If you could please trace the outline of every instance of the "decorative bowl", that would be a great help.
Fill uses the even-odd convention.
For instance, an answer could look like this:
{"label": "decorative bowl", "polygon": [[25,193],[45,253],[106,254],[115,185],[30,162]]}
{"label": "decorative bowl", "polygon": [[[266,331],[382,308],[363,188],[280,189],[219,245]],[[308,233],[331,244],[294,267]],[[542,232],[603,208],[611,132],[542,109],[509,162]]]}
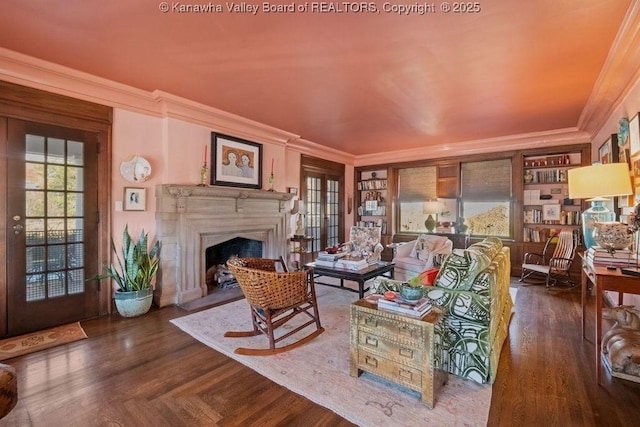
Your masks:
{"label": "decorative bowl", "polygon": [[610,250],[619,250],[627,248],[632,244],[633,234],[629,233],[627,225],[617,222],[596,222],[594,225],[593,237],[596,243],[602,248]]}
{"label": "decorative bowl", "polygon": [[423,291],[422,286],[418,287],[411,286],[405,283],[404,282],[400,288],[400,294],[402,298],[408,301],[415,301],[420,299],[423,295]]}

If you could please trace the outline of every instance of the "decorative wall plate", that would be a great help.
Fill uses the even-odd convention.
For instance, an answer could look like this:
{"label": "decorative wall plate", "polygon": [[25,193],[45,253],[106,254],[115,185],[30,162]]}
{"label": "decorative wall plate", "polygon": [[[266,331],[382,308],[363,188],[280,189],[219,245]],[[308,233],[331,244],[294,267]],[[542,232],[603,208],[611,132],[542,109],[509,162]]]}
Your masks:
{"label": "decorative wall plate", "polygon": [[134,156],[131,160],[123,161],[120,166],[120,172],[123,178],[132,183],[137,183],[145,181],[150,177],[151,173],[151,168],[150,164],[144,157],[138,156]]}

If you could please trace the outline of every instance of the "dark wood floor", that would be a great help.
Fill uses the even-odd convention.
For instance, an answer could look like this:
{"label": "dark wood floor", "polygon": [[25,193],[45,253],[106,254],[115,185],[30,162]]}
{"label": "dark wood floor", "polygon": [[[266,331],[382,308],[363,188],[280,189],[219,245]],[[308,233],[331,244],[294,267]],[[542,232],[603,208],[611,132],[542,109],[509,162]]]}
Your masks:
{"label": "dark wood floor", "polygon": [[[123,319],[116,315],[82,323],[90,339],[6,361],[18,369],[20,400],[13,412],[0,422],[0,426],[250,426],[338,426],[350,424],[330,411],[277,385],[240,364],[199,343],[169,323],[170,319],[187,314],[182,308],[172,307],[152,311],[140,319]],[[503,350],[497,379],[494,385],[489,420],[489,426],[557,425],[562,426],[631,426],[640,423],[640,384],[610,378],[607,374],[601,387],[595,383],[593,342],[580,339],[580,289],[546,291],[543,287],[520,287],[510,329],[510,336]],[[594,336],[593,301],[590,302],[587,333]]]}

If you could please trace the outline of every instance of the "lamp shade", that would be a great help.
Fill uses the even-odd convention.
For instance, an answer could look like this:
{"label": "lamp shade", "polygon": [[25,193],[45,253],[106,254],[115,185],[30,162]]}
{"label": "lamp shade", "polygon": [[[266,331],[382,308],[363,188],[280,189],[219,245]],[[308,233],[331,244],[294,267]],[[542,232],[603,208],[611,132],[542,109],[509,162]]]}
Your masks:
{"label": "lamp shade", "polygon": [[442,210],[442,206],[440,202],[436,200],[430,200],[432,201],[427,201],[423,203],[423,213],[428,214],[438,214]]}
{"label": "lamp shade", "polygon": [[599,164],[571,169],[568,172],[568,184],[569,198],[586,199],[600,197],[609,197],[622,196],[632,194],[632,190],[628,165],[625,163],[611,163],[607,164]]}
{"label": "lamp shade", "polygon": [[589,248],[597,244],[595,233],[596,229],[595,223],[605,223],[615,221],[615,213],[608,210],[605,205],[606,197],[622,196],[632,194],[631,182],[627,163],[611,163],[609,164],[599,164],[568,170],[568,176],[569,198],[591,199],[591,207],[582,213],[582,225],[585,247]]}

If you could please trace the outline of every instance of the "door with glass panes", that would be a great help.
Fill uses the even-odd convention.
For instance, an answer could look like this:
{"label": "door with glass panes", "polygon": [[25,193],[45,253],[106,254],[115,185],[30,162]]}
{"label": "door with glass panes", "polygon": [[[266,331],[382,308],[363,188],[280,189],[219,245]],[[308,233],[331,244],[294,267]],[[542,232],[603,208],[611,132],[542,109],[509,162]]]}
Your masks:
{"label": "door with glass panes", "polygon": [[313,251],[316,253],[324,248],[340,244],[341,243],[342,217],[342,211],[340,203],[342,199],[341,182],[342,177],[318,173],[308,172],[305,177],[305,186],[304,203],[306,211],[306,227],[307,235],[313,237]]}
{"label": "door with glass panes", "polygon": [[85,279],[99,273],[98,262],[97,153],[98,145],[96,133],[18,120],[8,119],[7,238],[7,323],[10,336],[97,316],[99,311],[98,281]]}

